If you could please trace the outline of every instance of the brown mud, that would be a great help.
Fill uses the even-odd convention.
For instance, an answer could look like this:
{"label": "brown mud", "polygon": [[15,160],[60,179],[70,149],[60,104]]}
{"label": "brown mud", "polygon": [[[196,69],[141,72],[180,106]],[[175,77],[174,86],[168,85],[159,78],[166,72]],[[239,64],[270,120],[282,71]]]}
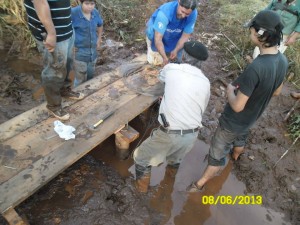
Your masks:
{"label": "brown mud", "polygon": [[[89,154],[64,172],[35,194],[16,208],[18,212],[26,217],[30,224],[129,224],[147,224],[151,225],[162,224],[198,224],[230,225],[237,224],[300,224],[300,179],[299,166],[300,160],[299,143],[292,147],[287,155],[273,168],[278,159],[291,146],[292,142],[287,131],[287,123],[283,121],[286,114],[296,101],[288,95],[295,90],[286,82],[281,95],[272,99],[266,111],[251,130],[245,153],[238,162],[229,161],[221,174],[209,182],[202,193],[188,194],[183,191],[190,182],[200,177],[207,163],[205,159],[211,138],[218,123],[218,119],[226,102],[224,85],[218,78],[223,78],[226,82],[230,82],[238,75],[238,71],[225,72],[221,70],[226,64],[227,60],[218,46],[215,38],[219,31],[214,15],[215,10],[205,3],[200,9],[198,25],[192,39],[200,40],[208,46],[210,55],[209,59],[203,66],[203,70],[211,82],[212,86],[212,93],[209,105],[202,120],[204,126],[199,135],[199,140],[192,151],[187,155],[178,172],[175,179],[168,175],[164,176],[164,165],[153,169],[151,184],[152,188],[148,195],[141,195],[136,192],[132,184],[132,158],[122,161],[116,159],[114,140],[112,136]],[[0,122],[3,122],[37,105],[44,101],[40,88],[38,77],[40,66],[13,58],[0,64]],[[103,56],[99,60],[97,68],[98,74],[108,71],[133,58],[142,51],[146,52],[145,45],[129,48],[121,46],[119,42],[115,42],[107,39],[102,50]],[[203,196],[216,196],[261,195],[263,200],[262,206],[254,204],[236,204],[232,205],[224,204],[203,204]],[[132,122],[132,126],[139,131],[142,136],[146,130],[145,138],[151,129],[147,127],[155,125],[156,115],[150,110],[148,116],[142,114]],[[0,224],[6,224],[5,220],[0,216]],[[131,146],[132,150],[138,143],[138,139]]]}

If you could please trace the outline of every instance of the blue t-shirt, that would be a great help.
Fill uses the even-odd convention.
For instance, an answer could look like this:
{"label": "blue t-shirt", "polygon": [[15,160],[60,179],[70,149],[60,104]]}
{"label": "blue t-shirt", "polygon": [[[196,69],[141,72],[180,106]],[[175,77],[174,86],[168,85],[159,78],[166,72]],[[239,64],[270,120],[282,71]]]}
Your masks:
{"label": "blue t-shirt", "polygon": [[71,12],[72,20],[73,27],[75,32],[75,44],[74,44],[77,49],[75,52],[75,59],[80,61],[89,62],[94,61],[97,57],[97,43],[98,37],[97,28],[103,26],[103,21],[99,13],[95,8],[91,13],[91,17],[88,21],[84,16],[80,5],[73,8]]}
{"label": "blue t-shirt", "polygon": [[149,20],[147,24],[146,34],[149,39],[152,43],[151,47],[153,51],[157,51],[157,48],[155,47],[154,38],[155,31],[159,32],[159,33],[163,34],[163,39],[162,39],[166,53],[170,53],[173,49],[174,50],[178,41],[182,35],[183,32],[189,34],[193,32],[197,17],[197,11],[195,8],[189,16],[183,19],[177,19],[177,15],[178,1],[172,1],[174,2],[169,2],[162,5],[155,11]]}

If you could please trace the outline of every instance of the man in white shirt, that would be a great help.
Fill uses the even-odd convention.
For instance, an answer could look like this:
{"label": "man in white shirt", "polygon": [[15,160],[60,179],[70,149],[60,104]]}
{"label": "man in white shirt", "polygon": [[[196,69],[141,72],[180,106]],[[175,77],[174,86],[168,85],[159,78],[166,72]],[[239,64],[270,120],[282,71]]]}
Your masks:
{"label": "man in white shirt", "polygon": [[159,79],[165,83],[165,92],[160,106],[158,119],[161,126],[153,131],[150,137],[146,140],[135,150],[134,155],[136,174],[136,187],[139,192],[146,193],[150,182],[151,166],[157,166],[167,160],[168,168],[176,172],[183,158],[192,148],[197,138],[199,129],[201,126],[202,116],[207,106],[210,96],[210,82],[199,68],[202,61],[206,60],[208,56],[207,48],[199,42],[195,41],[191,41],[184,44],[183,57],[183,64],[178,64],[170,63],[165,66],[159,75]]}

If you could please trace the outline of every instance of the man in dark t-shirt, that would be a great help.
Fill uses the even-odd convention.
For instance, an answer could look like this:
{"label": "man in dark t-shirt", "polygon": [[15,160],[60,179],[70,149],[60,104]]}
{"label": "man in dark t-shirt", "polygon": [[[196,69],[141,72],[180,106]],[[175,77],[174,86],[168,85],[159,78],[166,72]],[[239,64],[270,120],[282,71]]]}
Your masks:
{"label": "man in dark t-shirt", "polygon": [[228,85],[227,90],[227,96],[228,102],[219,120],[219,125],[214,135],[209,152],[208,165],[201,178],[197,182],[193,182],[186,190],[190,192],[196,192],[201,190],[208,180],[215,176],[225,164],[225,159],[232,147],[232,159],[237,160],[240,154],[243,152],[249,130],[261,115],[267,106],[272,96],[277,95],[281,92],[283,80],[288,68],[288,63],[286,58],[283,54],[279,52],[277,47],[282,39],[282,30],[283,26],[280,19],[279,15],[270,10],[263,10],[254,17],[249,24],[250,36],[251,41],[260,48],[260,54],[233,83]]}
{"label": "man in dark t-shirt", "polygon": [[45,0],[24,0],[24,4],[28,18],[28,26],[35,39],[38,49],[43,55],[43,70],[41,75],[41,79],[47,103],[47,108],[50,114],[61,120],[68,120],[70,117],[69,113],[64,110],[61,105],[62,97],[78,100],[82,99],[85,96],[81,93],[78,93],[71,91],[71,83],[68,78],[68,74],[70,71],[74,41],[73,31],[71,17],[71,9],[70,0],[61,0],[57,1]]}

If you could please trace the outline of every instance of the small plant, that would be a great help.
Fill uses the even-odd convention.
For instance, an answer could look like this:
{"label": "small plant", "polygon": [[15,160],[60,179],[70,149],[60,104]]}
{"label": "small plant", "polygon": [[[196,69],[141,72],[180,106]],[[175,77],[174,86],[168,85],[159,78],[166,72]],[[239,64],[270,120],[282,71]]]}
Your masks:
{"label": "small plant", "polygon": [[300,114],[298,113],[299,114],[295,114],[292,118],[290,124],[288,125],[288,129],[291,136],[294,140],[300,137]]}

